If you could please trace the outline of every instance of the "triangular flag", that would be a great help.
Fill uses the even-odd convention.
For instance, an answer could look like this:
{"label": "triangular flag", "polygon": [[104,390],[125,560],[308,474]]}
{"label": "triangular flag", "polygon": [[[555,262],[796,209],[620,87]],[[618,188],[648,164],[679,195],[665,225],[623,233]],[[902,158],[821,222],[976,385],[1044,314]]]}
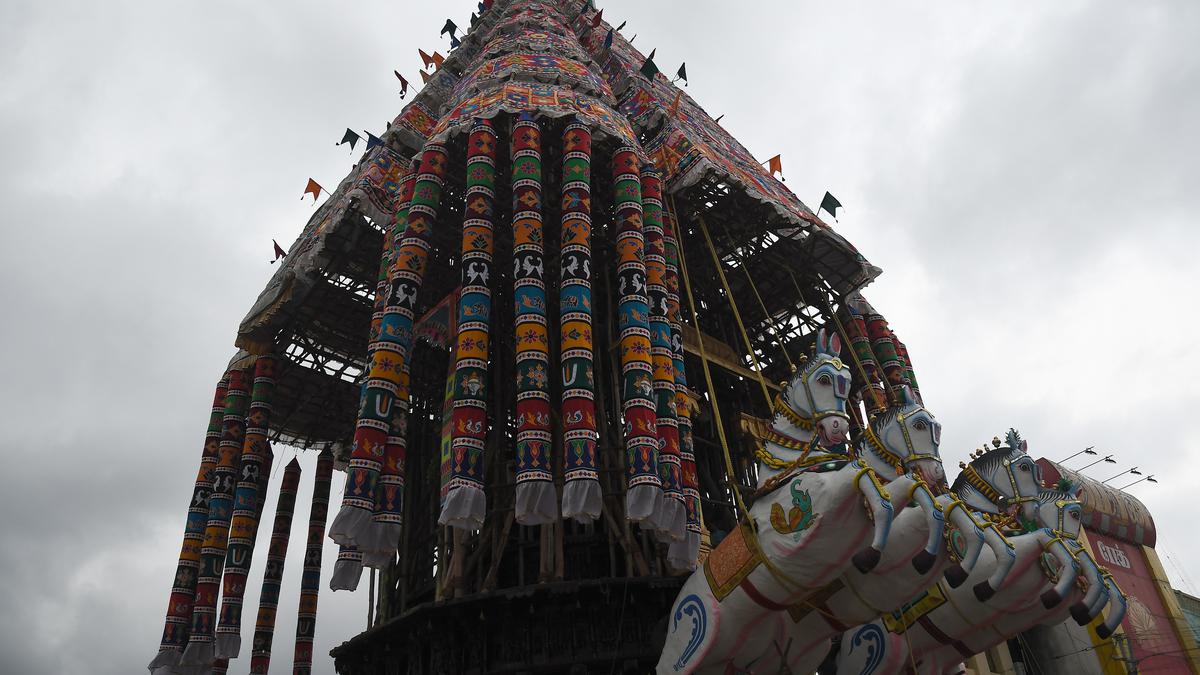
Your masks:
{"label": "triangular flag", "polygon": [[482,4],[485,11],[491,9],[494,3],[494,0],[483,0]]}
{"label": "triangular flag", "polygon": [[652,58],[648,57],[641,68],[639,72],[645,77],[652,80],[655,75],[659,73],[657,66],[653,62]]}
{"label": "triangular flag", "polygon": [[445,59],[440,53],[435,51],[431,58],[438,68],[441,67]]}
{"label": "triangular flag", "polygon": [[677,73],[677,77],[685,81],[685,87],[688,80],[686,70],[686,61],[680,67]]}
{"label": "triangular flag", "polygon": [[382,140],[369,132],[370,131],[365,131],[367,138],[367,142],[366,153],[376,146],[383,145]]}
{"label": "triangular flag", "polygon": [[422,69],[419,73],[424,84],[428,84],[430,80],[430,76],[428,72]]}
{"label": "triangular flag", "polygon": [[821,202],[818,212],[823,209],[832,215],[836,219],[837,217],[836,210],[842,207],[841,203],[830,193],[827,190]]}
{"label": "triangular flag", "polygon": [[451,19],[447,19],[446,22],[440,32],[438,36],[448,33],[453,37],[457,29],[456,25]]}
{"label": "triangular flag", "polygon": [[678,91],[674,101],[670,109],[670,117],[674,118],[677,116],[679,109],[682,95],[682,91]]}
{"label": "triangular flag", "polygon": [[483,2],[478,2],[477,7],[479,13],[483,13],[486,9],[486,8]]}
{"label": "triangular flag", "polygon": [[723,114],[719,116],[713,121],[718,124],[719,124],[721,120],[726,115],[724,114]]}
{"label": "triangular flag", "polygon": [[302,197],[308,194],[312,194],[314,198],[314,204],[323,189],[316,181],[309,177],[308,182]]}
{"label": "triangular flag", "polygon": [[418,49],[419,53],[422,60],[425,68],[429,68],[434,62],[433,58],[426,53],[422,49]]}
{"label": "triangular flag", "polygon": [[653,59],[655,57],[656,53],[656,48],[654,48],[647,58],[649,59]]}
{"label": "triangular flag", "polygon": [[278,260],[287,256],[287,252],[282,249],[278,243],[273,239],[274,252],[275,258],[269,263],[273,264],[278,261]]}
{"label": "triangular flag", "polygon": [[592,27],[594,28],[598,27],[601,23],[603,19],[603,8],[593,16],[592,21]]}
{"label": "triangular flag", "polygon": [[782,171],[781,156],[777,155],[767,160],[769,172],[773,175],[777,173],[781,175]]}
{"label": "triangular flag", "polygon": [[622,30],[626,25],[628,21],[623,21],[616,29],[618,32]]}
{"label": "triangular flag", "polygon": [[[473,12],[470,17],[470,25],[473,29],[480,18]],[[483,5],[480,5],[481,10]]]}
{"label": "triangular flag", "polygon": [[400,82],[401,86],[400,96],[403,98],[406,94],[408,90],[408,82],[399,72],[394,70],[394,73]]}
{"label": "triangular flag", "polygon": [[356,133],[348,128],[347,128],[342,140],[335,145],[339,145],[349,143],[352,150],[354,149],[356,142],[362,138]]}
{"label": "triangular flag", "polygon": [[450,41],[450,49],[452,50],[456,49],[461,45],[461,41],[457,38],[455,36],[451,36]]}
{"label": "triangular flag", "polygon": [[604,42],[604,49],[611,49],[614,39],[614,30],[610,29],[608,32]]}

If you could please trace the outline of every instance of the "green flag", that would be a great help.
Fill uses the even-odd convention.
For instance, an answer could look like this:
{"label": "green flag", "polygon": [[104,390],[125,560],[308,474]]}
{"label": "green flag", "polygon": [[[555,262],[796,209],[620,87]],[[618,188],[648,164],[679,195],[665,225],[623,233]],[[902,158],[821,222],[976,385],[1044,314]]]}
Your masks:
{"label": "green flag", "polygon": [[647,58],[644,64],[640,69],[640,73],[645,77],[652,80],[654,76],[660,72],[651,58]]}
{"label": "green flag", "polygon": [[834,218],[838,217],[835,210],[842,207],[842,205],[832,194],[827,191],[822,200],[818,212],[823,209],[830,213]]}

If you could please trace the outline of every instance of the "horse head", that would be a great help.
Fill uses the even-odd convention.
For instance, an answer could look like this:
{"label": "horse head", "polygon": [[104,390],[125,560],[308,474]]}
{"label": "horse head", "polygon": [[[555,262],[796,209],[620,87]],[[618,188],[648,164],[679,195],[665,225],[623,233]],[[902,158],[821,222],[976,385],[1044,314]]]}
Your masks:
{"label": "horse head", "polygon": [[942,426],[936,419],[915,397],[909,387],[905,385],[899,388],[900,404],[883,411],[871,419],[868,429],[864,431],[864,449],[880,461],[890,465],[898,476],[911,472],[920,477],[934,494],[944,493],[948,488],[939,450]]}
{"label": "horse head", "polygon": [[1044,489],[1039,492],[1036,503],[1037,516],[1036,521],[1037,526],[1051,529],[1059,536],[1074,540],[1078,539],[1081,525],[1082,509],[1078,494],[1081,486],[1069,483],[1052,489]]}
{"label": "horse head", "polygon": [[846,405],[851,380],[848,366],[840,359],[841,342],[837,333],[829,334],[821,328],[817,335],[815,355],[803,365],[784,386],[778,411],[796,426],[812,426],[822,446],[829,447],[844,443],[847,438],[849,427]]}
{"label": "horse head", "polygon": [[960,464],[962,471],[950,489],[975,508],[995,513],[1006,513],[1017,508],[1026,520],[1035,520],[1037,516],[1037,500],[1041,487],[1041,471],[1034,461],[1026,452],[1027,444],[1013,428],[1007,434],[1007,445],[1000,445],[998,440],[993,441],[994,448],[975,454],[970,464]]}

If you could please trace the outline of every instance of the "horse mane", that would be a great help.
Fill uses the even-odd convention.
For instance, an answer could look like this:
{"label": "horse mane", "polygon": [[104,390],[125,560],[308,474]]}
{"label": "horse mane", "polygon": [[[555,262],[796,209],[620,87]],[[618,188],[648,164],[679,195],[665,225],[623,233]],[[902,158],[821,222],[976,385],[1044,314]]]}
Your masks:
{"label": "horse mane", "polygon": [[[989,474],[1000,467],[1005,460],[1012,460],[1027,454],[1018,447],[1002,446],[1001,447],[989,450],[971,461],[969,465],[982,475]],[[968,484],[964,474],[960,473],[951,486],[951,490],[955,492]]]}

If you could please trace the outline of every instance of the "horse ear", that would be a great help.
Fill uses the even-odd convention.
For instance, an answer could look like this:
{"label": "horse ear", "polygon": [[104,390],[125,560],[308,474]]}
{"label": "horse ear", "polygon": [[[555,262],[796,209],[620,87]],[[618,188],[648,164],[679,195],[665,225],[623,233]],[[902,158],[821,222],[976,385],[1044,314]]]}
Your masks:
{"label": "horse ear", "polygon": [[828,353],[828,336],[825,328],[821,327],[818,331],[816,339],[816,354]]}
{"label": "horse ear", "polygon": [[916,405],[915,397],[909,385],[901,385],[899,391],[902,405],[905,407]]}
{"label": "horse ear", "polygon": [[1020,444],[1020,451],[1023,453],[1028,454],[1027,446],[1027,441],[1023,440],[1022,440]]}
{"label": "horse ear", "polygon": [[841,339],[839,333],[833,332],[829,338],[829,353],[833,355],[839,355],[842,350]]}

